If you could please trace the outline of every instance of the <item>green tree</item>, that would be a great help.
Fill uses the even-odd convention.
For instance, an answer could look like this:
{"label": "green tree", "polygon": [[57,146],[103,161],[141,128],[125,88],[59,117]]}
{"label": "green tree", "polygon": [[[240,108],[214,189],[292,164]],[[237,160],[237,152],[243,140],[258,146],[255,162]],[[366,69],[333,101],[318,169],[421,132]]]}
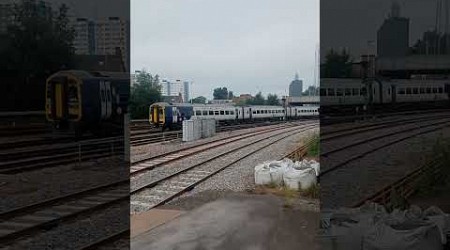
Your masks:
{"label": "green tree", "polygon": [[136,84],[132,86],[131,91],[130,110],[132,119],[144,119],[148,118],[149,113],[149,106],[154,103],[161,101],[161,86],[159,82],[159,76],[157,75],[153,76],[149,73],[142,69],[136,76]]}
{"label": "green tree", "polygon": [[235,97],[234,96],[233,91],[229,91],[228,94],[228,99],[231,100]]}
{"label": "green tree", "polygon": [[191,100],[192,103],[205,104],[207,100],[205,97],[201,96],[194,98]]}
{"label": "green tree", "polygon": [[247,101],[247,104],[250,105],[263,105],[267,102],[266,101],[264,97],[261,92],[258,92],[255,97]]}
{"label": "green tree", "polygon": [[318,90],[319,92],[319,88],[314,86],[310,86],[301,94],[304,96],[312,96],[319,95]]}
{"label": "green tree", "polygon": [[332,49],[326,54],[325,58],[325,62],[321,68],[321,77],[330,78],[346,78],[351,76],[352,61],[349,54],[346,50],[342,50],[340,54]]}
{"label": "green tree", "polygon": [[277,95],[275,94],[268,94],[266,102],[267,105],[276,106],[276,105],[280,105],[280,101]]}
{"label": "green tree", "polygon": [[0,106],[9,110],[42,110],[45,100],[45,81],[52,74],[64,68],[70,68],[73,62],[74,49],[72,44],[75,36],[75,30],[69,24],[69,20],[67,16],[68,8],[65,4],[60,5],[58,9],[54,10],[47,4],[41,1],[31,0],[16,1],[6,14],[11,16],[12,20],[6,23],[8,31],[1,35],[0,62],[0,68],[4,72],[3,76],[8,75],[8,79],[1,79],[2,84],[9,90],[10,94],[0,101]]}
{"label": "green tree", "polygon": [[223,88],[218,87],[220,88],[215,88],[213,92],[213,99],[215,100],[228,99],[229,95],[228,91],[226,87],[221,87]]}

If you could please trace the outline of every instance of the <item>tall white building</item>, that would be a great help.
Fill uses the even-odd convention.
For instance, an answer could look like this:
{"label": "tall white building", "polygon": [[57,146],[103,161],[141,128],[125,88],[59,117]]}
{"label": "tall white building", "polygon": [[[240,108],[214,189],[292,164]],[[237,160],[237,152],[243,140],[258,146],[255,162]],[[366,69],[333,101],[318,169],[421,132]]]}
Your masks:
{"label": "tall white building", "polygon": [[125,65],[129,65],[129,56],[128,52],[129,48],[129,22],[117,17],[110,17],[102,20],[91,20],[84,18],[77,18],[74,22],[74,26],[76,33],[74,43],[75,53],[82,55],[112,55],[116,54],[116,50],[119,48]]}
{"label": "tall white building", "polygon": [[177,96],[181,94],[184,102],[188,103],[190,99],[189,92],[189,83],[188,81],[184,81],[178,80],[172,81],[165,79],[161,81],[161,94],[164,96]]}

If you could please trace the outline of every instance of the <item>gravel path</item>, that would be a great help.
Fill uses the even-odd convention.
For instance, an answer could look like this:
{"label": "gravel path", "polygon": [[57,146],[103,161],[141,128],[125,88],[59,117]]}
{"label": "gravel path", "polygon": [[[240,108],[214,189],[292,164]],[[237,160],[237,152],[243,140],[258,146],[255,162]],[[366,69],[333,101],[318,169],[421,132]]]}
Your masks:
{"label": "gravel path", "polygon": [[[360,159],[349,163],[328,175],[321,177],[321,202],[324,207],[329,208],[336,208],[342,206],[349,206],[374,193],[384,186],[390,184],[403,176],[410,171],[424,164],[434,154],[431,150],[435,144],[437,139],[441,137],[450,138],[450,129],[446,128],[438,131],[418,136],[384,148],[368,155]],[[323,170],[336,163],[323,157],[321,166]],[[355,149],[349,149],[347,152],[338,154],[344,158],[351,156]],[[366,144],[365,146],[377,146],[376,142]],[[388,138],[383,141],[391,140],[395,138]],[[376,135],[381,132],[372,132]],[[383,143],[382,139],[379,143]]]}

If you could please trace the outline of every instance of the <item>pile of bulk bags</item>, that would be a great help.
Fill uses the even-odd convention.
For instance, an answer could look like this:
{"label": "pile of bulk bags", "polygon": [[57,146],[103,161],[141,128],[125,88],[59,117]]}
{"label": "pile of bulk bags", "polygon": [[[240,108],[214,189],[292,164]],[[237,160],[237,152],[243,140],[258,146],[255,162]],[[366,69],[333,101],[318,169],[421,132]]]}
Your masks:
{"label": "pile of bulk bags", "polygon": [[283,185],[291,189],[307,189],[313,186],[317,183],[317,177],[320,172],[320,164],[312,159],[311,161],[305,160],[294,162],[289,159],[284,159],[280,161],[271,161],[260,164],[255,167],[255,185],[272,185],[281,186]]}
{"label": "pile of bulk bags", "polygon": [[402,250],[435,249],[442,249],[443,245],[447,244],[447,236],[450,232],[450,217],[446,214],[436,207],[431,207],[423,211],[417,206],[412,206],[406,211],[395,210],[391,213],[387,213],[382,206],[372,203],[356,209],[340,209],[332,211],[323,211],[321,226],[322,230],[321,239],[321,245],[328,249],[398,249]]}
{"label": "pile of bulk bags", "polygon": [[194,118],[190,120],[184,120],[182,124],[182,132],[183,134],[182,141],[186,142],[193,141],[203,138],[211,137],[215,135],[216,133],[216,123],[215,119],[207,118]]}

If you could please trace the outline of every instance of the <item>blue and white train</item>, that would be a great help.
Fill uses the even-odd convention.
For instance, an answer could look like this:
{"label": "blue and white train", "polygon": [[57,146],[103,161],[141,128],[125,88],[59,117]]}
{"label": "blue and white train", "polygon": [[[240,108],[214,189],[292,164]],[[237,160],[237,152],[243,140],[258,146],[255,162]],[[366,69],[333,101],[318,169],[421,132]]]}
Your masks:
{"label": "blue and white train", "polygon": [[450,99],[450,79],[404,79],[382,80],[376,80],[369,84],[363,84],[361,79],[333,79],[321,79],[320,86],[320,101],[322,108],[328,106],[362,106],[368,104],[378,106],[387,106],[392,107],[399,104],[418,104],[423,105],[426,103],[434,104],[441,103],[448,103]]}
{"label": "blue and white train", "polygon": [[290,106],[285,108],[281,106],[242,106],[222,105],[200,104],[172,104],[161,102],[152,104],[149,111],[149,122],[156,127],[168,128],[170,129],[180,127],[183,120],[187,120],[193,117],[201,117],[212,118],[222,124],[250,123],[255,121],[274,120],[284,120],[304,118],[318,117],[319,111],[318,107],[312,106]]}

